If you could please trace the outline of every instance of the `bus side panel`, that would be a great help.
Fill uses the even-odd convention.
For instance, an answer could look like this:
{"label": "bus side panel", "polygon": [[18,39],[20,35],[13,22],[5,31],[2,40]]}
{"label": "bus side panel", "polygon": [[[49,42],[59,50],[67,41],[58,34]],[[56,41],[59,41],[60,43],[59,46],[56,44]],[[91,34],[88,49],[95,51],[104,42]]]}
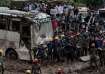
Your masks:
{"label": "bus side panel", "polygon": [[0,48],[4,49],[4,56],[5,54],[6,49],[11,48],[15,49],[19,48],[20,35],[16,32],[8,31],[4,30],[0,30]]}
{"label": "bus side panel", "polygon": [[16,32],[12,32],[8,31],[7,38],[7,39],[9,42],[9,47],[18,48],[19,48],[20,36],[20,34]]}
{"label": "bus side panel", "polygon": [[0,48],[1,48],[5,51],[3,53],[5,56],[5,52],[7,44],[7,37],[6,39],[7,35],[7,31],[3,30],[0,30]]}

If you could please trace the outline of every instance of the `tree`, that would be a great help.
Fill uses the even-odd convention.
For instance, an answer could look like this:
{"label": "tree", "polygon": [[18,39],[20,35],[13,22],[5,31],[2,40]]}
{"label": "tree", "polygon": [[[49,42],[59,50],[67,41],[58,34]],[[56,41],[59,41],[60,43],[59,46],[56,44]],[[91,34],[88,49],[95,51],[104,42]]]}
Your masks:
{"label": "tree", "polygon": [[103,3],[103,0],[83,0],[86,2],[84,2],[88,7],[96,9],[95,8],[101,7],[99,6],[103,5],[104,1]]}
{"label": "tree", "polygon": [[103,5],[104,1],[103,3],[104,0],[74,0],[74,2],[82,3],[87,5],[88,7],[93,8],[97,8]]}
{"label": "tree", "polygon": [[0,0],[0,6],[10,6],[11,0]]}

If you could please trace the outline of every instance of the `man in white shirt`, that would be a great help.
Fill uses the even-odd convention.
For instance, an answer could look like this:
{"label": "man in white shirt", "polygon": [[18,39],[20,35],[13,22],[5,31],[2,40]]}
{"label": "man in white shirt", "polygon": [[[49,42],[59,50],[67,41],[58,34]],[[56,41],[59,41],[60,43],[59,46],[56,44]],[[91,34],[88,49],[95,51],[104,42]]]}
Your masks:
{"label": "man in white shirt", "polygon": [[51,8],[50,10],[50,14],[56,17],[57,13],[57,9],[55,8]]}
{"label": "man in white shirt", "polygon": [[59,15],[63,14],[64,6],[60,5],[58,6],[56,6],[58,14],[61,14]]}
{"label": "man in white shirt", "polygon": [[33,3],[29,4],[29,11],[33,10],[33,4],[31,4]]}

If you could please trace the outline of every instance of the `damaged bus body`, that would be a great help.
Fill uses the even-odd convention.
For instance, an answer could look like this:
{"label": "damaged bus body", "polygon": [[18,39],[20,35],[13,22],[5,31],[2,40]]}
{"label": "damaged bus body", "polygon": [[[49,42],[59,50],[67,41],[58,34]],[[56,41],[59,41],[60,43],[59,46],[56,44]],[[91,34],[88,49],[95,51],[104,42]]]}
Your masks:
{"label": "damaged bus body", "polygon": [[16,10],[11,10],[7,9],[9,10],[4,10],[0,11],[0,48],[4,49],[3,50],[4,57],[5,56],[9,58],[16,59],[18,58],[22,60],[31,60],[31,59],[33,55],[32,55],[29,53],[32,48],[36,46],[36,45],[40,43],[39,38],[42,36],[40,35],[45,35],[46,38],[51,37],[53,34],[52,26],[50,16],[44,13],[38,13],[34,14],[29,12],[25,12]]}

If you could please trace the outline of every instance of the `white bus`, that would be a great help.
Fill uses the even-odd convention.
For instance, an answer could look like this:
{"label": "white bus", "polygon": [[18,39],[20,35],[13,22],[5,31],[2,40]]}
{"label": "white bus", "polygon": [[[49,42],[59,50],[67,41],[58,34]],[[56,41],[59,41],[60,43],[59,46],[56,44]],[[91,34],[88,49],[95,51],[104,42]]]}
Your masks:
{"label": "white bus", "polygon": [[[44,13],[38,13],[34,14],[34,13],[31,14],[30,12],[26,12],[15,10],[4,10],[0,11],[0,48],[4,49],[3,50],[4,57],[5,56],[9,58],[16,59],[18,58],[22,60],[31,60],[33,56],[30,51],[34,47],[38,44],[42,42],[42,40],[47,39],[47,38],[52,36],[53,34],[52,26],[50,16]],[[41,40],[41,36],[44,35],[46,36]]]}

